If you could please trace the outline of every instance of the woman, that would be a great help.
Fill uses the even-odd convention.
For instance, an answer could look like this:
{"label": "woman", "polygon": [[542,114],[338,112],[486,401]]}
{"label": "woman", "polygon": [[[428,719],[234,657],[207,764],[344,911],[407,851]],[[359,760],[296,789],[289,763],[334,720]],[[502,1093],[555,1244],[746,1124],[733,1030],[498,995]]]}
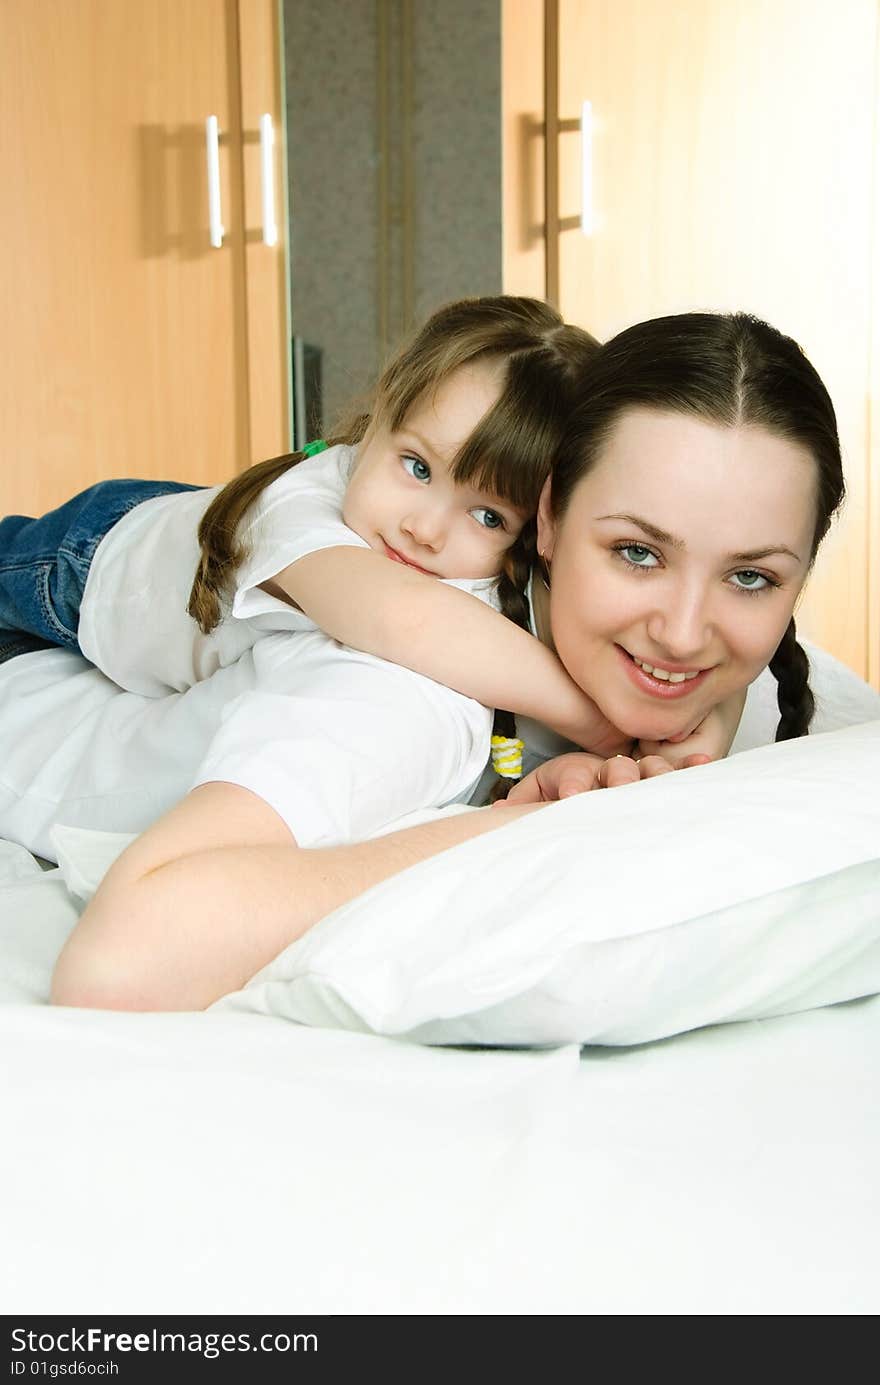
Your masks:
{"label": "woman", "polygon": [[[794,343],[752,318],[687,315],[638,325],[608,343],[583,373],[582,395],[539,508],[537,577],[530,586],[536,631],[611,722],[634,739],[666,741],[682,735],[714,707],[745,688],[769,664],[780,683],[780,737],[805,733],[811,712],[806,660],[794,636],[793,608],[844,489],[833,408],[821,381]],[[283,948],[343,901],[410,864],[538,809],[535,803],[512,804],[427,824],[360,844],[312,850],[297,845],[280,817],[262,798],[231,782],[204,782],[137,839],[113,866],[61,955],[52,988],[55,1002],[120,1008],[197,1008],[240,986]],[[633,765],[585,762],[597,783],[612,784]],[[649,753],[634,770],[646,776],[668,768]],[[552,773],[539,791],[555,797]]]}

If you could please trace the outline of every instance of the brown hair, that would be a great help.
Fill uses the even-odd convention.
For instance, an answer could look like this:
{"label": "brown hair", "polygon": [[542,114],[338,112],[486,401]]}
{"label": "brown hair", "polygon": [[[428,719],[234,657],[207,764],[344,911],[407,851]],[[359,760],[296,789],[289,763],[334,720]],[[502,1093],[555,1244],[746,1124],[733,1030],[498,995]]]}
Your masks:
{"label": "brown hair", "polygon": [[[377,383],[370,406],[354,410],[330,443],[358,444],[374,421],[396,432],[418,401],[435,390],[455,370],[482,360],[507,361],[500,397],[481,420],[453,462],[454,479],[486,490],[534,514],[573,402],[575,386],[599,345],[587,332],[565,324],[557,312],[537,299],[500,295],[457,300],[437,310],[388,365]],[[209,633],[221,619],[222,603],[233,574],[247,554],[237,533],[242,519],[260,492],[303,458],[302,452],[285,454],[249,468],[223,487],[204,514],[198,532],[201,554],[187,609],[204,633]],[[536,527],[532,517],[507,553],[498,588],[503,613],[527,628],[528,608],[525,592],[534,555]]]}
{"label": "brown hair", "polygon": [[[550,503],[555,514],[562,515],[578,482],[593,468],[620,414],[628,408],[645,407],[688,414],[723,426],[756,425],[803,447],[814,459],[816,482],[816,515],[810,556],[812,561],[844,496],[844,478],[834,409],[826,388],[799,346],[767,323],[747,314],[690,313],[656,319],[631,327],[606,343],[583,372],[578,405],[571,415],[553,472]],[[777,679],[780,717],[776,741],[807,734],[814,707],[807,656],[798,642],[793,618],[768,666]]]}

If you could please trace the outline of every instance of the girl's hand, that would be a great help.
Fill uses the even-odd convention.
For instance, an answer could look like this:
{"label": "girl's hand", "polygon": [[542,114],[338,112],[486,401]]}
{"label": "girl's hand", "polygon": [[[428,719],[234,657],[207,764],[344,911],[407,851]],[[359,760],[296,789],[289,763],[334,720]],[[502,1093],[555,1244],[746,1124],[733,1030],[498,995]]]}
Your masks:
{"label": "girl's hand", "polygon": [[639,741],[638,752],[642,757],[660,756],[674,768],[682,768],[726,757],[736,735],[746,698],[746,690],[743,689],[712,709],[703,721],[691,732],[685,736],[664,741]]}
{"label": "girl's hand", "polygon": [[596,789],[612,788],[708,762],[708,756],[698,753],[683,756],[680,763],[673,764],[665,757],[651,754],[637,760],[621,754],[609,758],[583,753],[570,753],[550,760],[526,776],[512,788],[505,802],[511,804],[541,803],[555,801]]}

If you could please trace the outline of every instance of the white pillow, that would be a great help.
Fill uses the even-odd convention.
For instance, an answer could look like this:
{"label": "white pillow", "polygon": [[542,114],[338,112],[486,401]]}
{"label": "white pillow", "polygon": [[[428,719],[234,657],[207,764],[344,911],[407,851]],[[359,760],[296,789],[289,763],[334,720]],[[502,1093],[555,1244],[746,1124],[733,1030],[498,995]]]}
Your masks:
{"label": "white pillow", "polygon": [[276,1014],[307,1024],[359,1029],[431,1043],[530,1044],[645,1042],[706,1024],[784,1014],[880,991],[880,720],[862,726],[758,749],[716,763],[619,789],[574,797],[406,871],[336,911],[261,971],[246,988],[213,1007]]}

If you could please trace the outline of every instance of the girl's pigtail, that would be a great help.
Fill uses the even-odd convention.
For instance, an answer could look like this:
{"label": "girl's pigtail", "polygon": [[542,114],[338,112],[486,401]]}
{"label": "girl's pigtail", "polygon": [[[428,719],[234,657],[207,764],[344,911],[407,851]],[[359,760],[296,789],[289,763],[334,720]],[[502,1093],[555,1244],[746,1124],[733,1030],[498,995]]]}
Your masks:
{"label": "girl's pigtail", "polygon": [[[526,630],[530,629],[530,609],[526,593],[530,574],[536,556],[537,534],[535,521],[529,521],[506,556],[504,568],[498,582],[498,594],[502,614]],[[494,718],[492,740],[492,763],[499,777],[490,794],[490,802],[506,798],[511,788],[522,776],[522,758],[523,742],[518,738],[515,715],[509,711],[497,709]]]}
{"label": "girl's pigtail", "polygon": [[243,544],[237,539],[237,528],[246,510],[261,491],[303,458],[303,453],[290,453],[255,465],[236,477],[219,491],[203,516],[198,529],[200,556],[187,607],[188,613],[197,623],[204,634],[210,633],[220,621],[222,601],[230,578],[246,556]]}
{"label": "girl's pigtail", "polygon": [[198,529],[200,557],[187,605],[188,614],[196,621],[202,633],[209,634],[221,620],[223,603],[231,577],[247,556],[244,544],[236,537],[241,520],[259,493],[304,458],[344,440],[338,438],[328,442],[313,443],[300,452],[288,453],[252,466],[229,482],[218,492],[203,516]]}
{"label": "girl's pigtail", "polygon": [[795,621],[793,617],[769,665],[770,670],[777,681],[777,699],[780,716],[775,738],[777,742],[806,735],[815,709],[814,697],[809,685],[809,662],[806,654],[796,637]]}

